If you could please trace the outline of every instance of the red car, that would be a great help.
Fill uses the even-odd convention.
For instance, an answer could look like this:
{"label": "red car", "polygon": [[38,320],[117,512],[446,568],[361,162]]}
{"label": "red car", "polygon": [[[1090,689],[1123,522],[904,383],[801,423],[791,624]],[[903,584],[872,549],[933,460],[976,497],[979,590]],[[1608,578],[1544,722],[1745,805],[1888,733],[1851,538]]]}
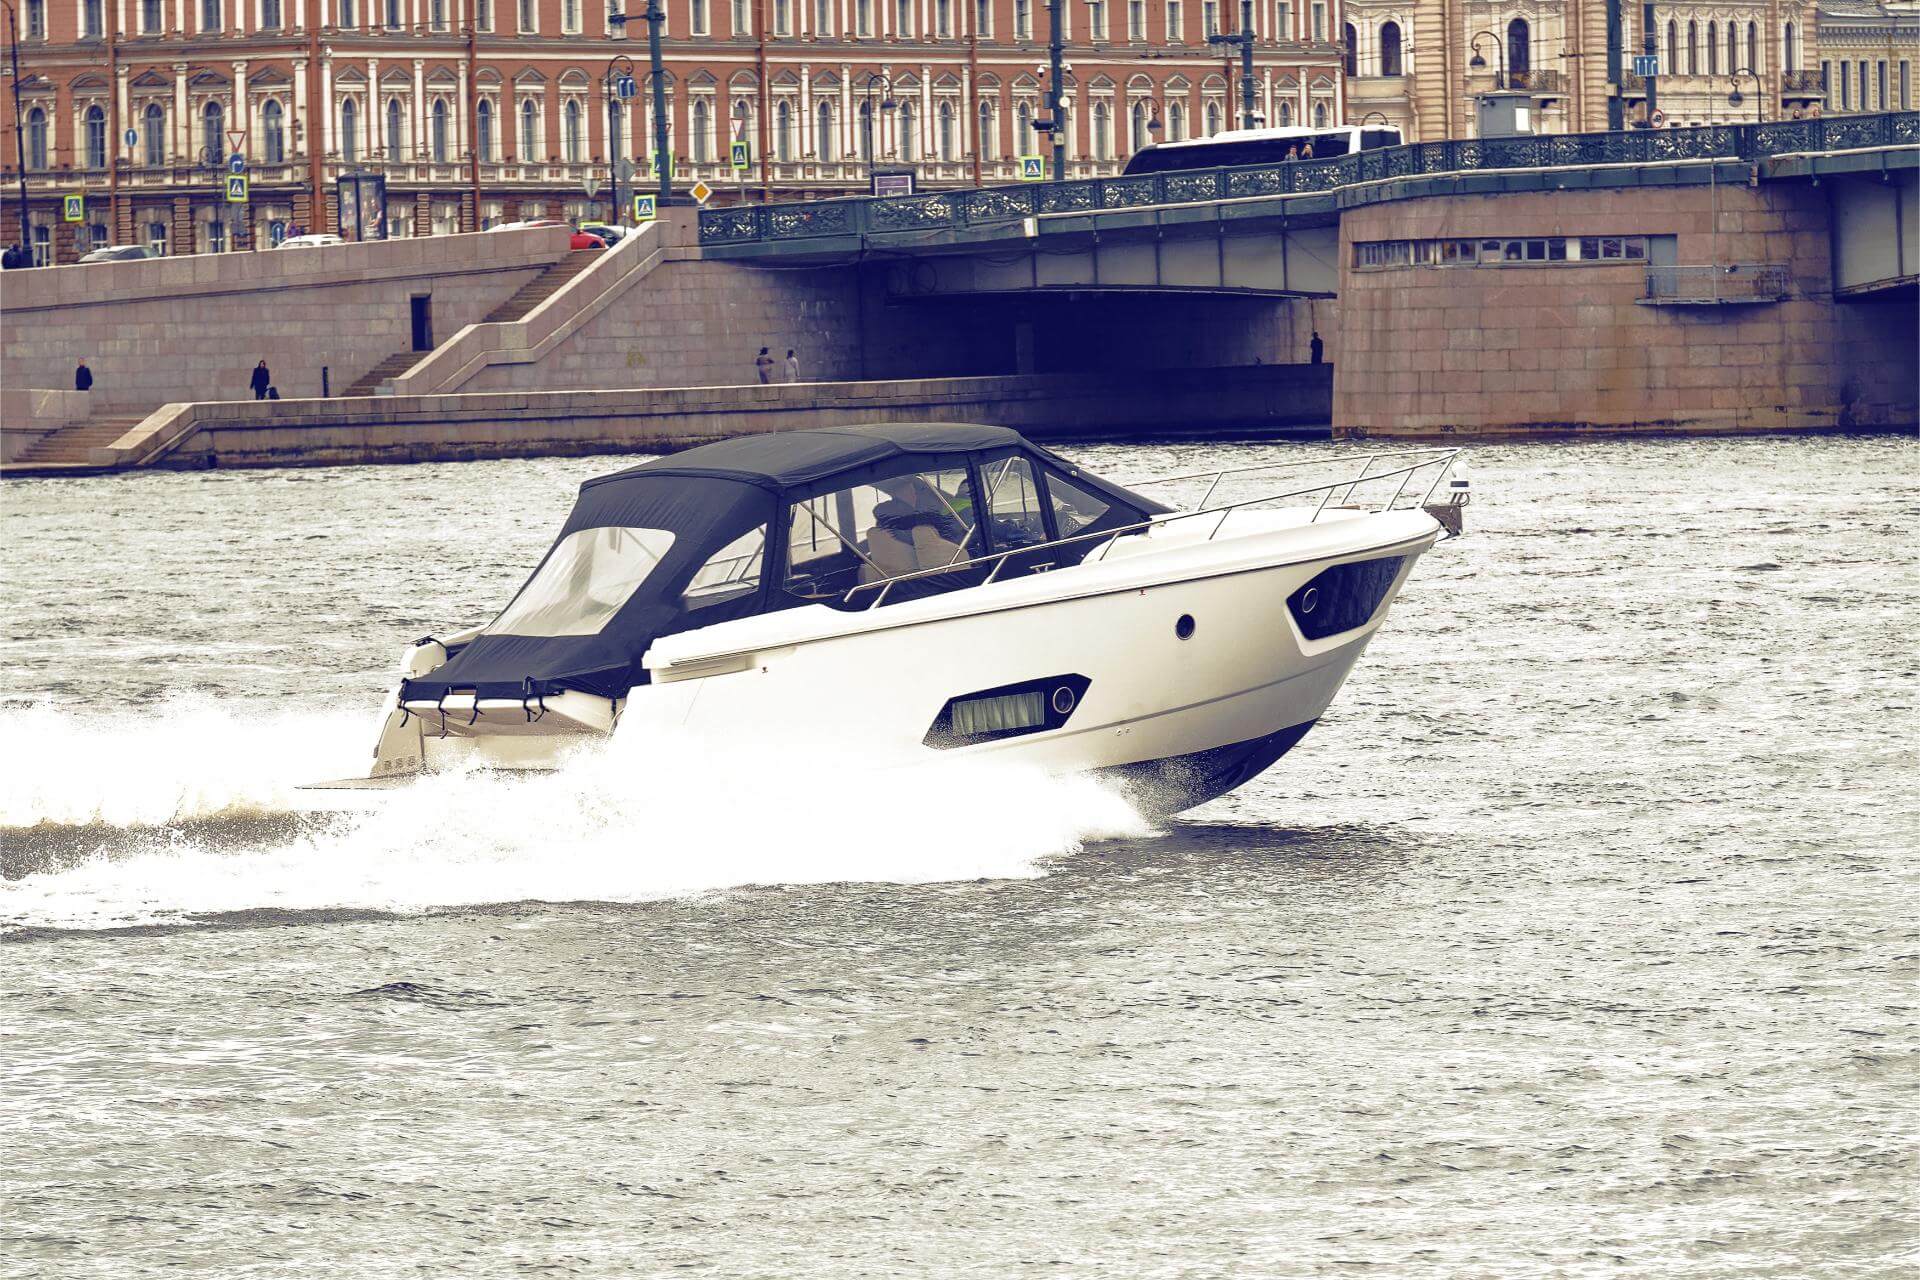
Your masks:
{"label": "red car", "polygon": [[[604,249],[608,246],[603,238],[579,230],[574,228],[570,237],[570,250],[593,249]],[[493,231],[514,230],[527,228],[570,225],[559,220],[542,218],[518,221],[500,224],[487,229]]]}

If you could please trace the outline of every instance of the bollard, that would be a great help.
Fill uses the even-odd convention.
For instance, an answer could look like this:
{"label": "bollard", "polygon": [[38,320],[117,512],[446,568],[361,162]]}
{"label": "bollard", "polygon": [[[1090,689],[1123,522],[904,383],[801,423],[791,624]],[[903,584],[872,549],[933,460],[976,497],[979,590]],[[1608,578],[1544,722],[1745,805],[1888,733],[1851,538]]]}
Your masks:
{"label": "bollard", "polygon": [[323,365],[321,370],[322,380],[322,398],[330,398],[329,368]]}

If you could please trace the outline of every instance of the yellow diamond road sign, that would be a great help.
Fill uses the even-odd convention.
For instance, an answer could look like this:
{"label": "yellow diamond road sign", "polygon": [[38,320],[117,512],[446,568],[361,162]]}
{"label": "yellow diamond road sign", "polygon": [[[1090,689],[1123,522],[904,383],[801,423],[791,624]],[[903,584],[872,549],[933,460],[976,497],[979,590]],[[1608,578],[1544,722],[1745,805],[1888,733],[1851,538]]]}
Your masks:
{"label": "yellow diamond road sign", "polygon": [[709,200],[714,190],[703,181],[697,181],[688,191],[698,203],[703,205]]}

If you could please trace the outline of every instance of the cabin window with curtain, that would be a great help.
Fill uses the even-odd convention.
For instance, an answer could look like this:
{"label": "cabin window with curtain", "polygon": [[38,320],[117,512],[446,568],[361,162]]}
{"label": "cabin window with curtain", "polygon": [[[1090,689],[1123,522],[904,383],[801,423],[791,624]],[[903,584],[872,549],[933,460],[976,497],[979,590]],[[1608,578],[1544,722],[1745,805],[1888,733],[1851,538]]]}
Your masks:
{"label": "cabin window with curtain", "polygon": [[158,34],[163,30],[164,24],[163,8],[161,0],[142,0],[141,9],[141,31],[146,34]]}
{"label": "cabin window with curtain", "polygon": [[[142,112],[142,141],[144,162],[149,166],[163,166],[166,162],[166,135],[164,111],[160,105],[149,103]],[[276,112],[278,108],[276,103],[268,103]]]}
{"label": "cabin window with curtain", "polygon": [[1400,27],[1394,22],[1390,21],[1383,24],[1380,30],[1380,74],[1385,77],[1398,77],[1403,74],[1402,45]]}
{"label": "cabin window with curtain", "polygon": [[355,101],[349,98],[341,103],[339,115],[340,121],[340,156],[343,161],[350,164],[358,160],[358,113]]}
{"label": "cabin window with curtain", "polygon": [[397,161],[406,158],[404,115],[401,101],[397,97],[389,99],[386,110],[386,150],[388,159]]}
{"label": "cabin window with curtain", "polygon": [[283,108],[277,100],[268,100],[261,108],[262,134],[262,156],[265,164],[277,165],[285,162],[285,141]]}
{"label": "cabin window with curtain", "polygon": [[107,153],[106,132],[106,114],[103,108],[96,104],[88,107],[83,116],[85,160],[86,168],[105,169]]}

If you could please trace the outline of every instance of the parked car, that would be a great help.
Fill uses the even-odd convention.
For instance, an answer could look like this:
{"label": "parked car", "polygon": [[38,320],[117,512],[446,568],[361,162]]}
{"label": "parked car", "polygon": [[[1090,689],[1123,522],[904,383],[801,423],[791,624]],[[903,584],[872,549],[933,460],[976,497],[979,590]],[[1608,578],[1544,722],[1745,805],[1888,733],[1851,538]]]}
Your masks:
{"label": "parked car", "polygon": [[[606,249],[609,241],[582,228],[574,228],[570,240],[570,249]],[[486,230],[491,231],[506,231],[545,227],[562,227],[571,225],[560,220],[541,218],[498,224]]]}
{"label": "parked car", "polygon": [[601,223],[584,223],[578,228],[581,232],[601,238],[610,247],[624,238],[628,233],[628,229]]}
{"label": "parked car", "polygon": [[344,244],[345,240],[339,235],[328,233],[310,233],[286,238],[276,248],[285,249],[323,247]]}
{"label": "parked car", "polygon": [[159,256],[149,246],[136,244],[109,245],[94,249],[79,259],[80,264],[140,260]]}

